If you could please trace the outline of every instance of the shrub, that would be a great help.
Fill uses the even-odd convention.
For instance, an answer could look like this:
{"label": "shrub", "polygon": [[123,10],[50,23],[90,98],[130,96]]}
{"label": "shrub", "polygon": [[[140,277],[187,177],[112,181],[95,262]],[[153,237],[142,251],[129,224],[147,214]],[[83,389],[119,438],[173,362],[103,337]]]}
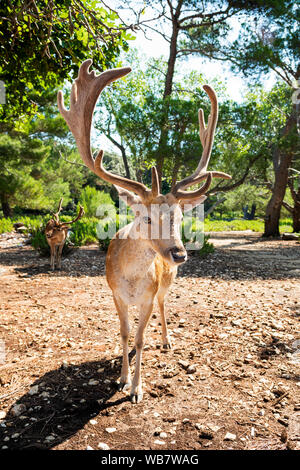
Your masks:
{"label": "shrub", "polygon": [[79,200],[79,204],[80,204],[84,207],[86,217],[96,217],[98,207],[104,204],[108,204],[114,206],[113,200],[111,198],[109,194],[102,191],[98,191],[95,187],[86,186],[81,193]]}
{"label": "shrub", "polygon": [[14,229],[13,225],[13,221],[11,219],[7,218],[3,218],[1,219],[0,220],[0,234],[7,232],[9,232],[13,230]]}

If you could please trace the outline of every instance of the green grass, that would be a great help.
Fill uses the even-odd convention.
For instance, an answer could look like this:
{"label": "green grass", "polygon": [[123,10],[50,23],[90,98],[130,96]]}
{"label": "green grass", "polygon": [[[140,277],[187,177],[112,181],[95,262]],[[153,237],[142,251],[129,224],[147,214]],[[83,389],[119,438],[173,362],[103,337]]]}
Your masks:
{"label": "green grass", "polygon": [[[255,232],[264,232],[264,220],[240,220],[227,221],[219,220],[205,220],[204,225],[204,231],[207,232],[232,231],[240,231],[251,230]],[[292,219],[282,219],[280,222],[280,232],[293,232],[292,223]]]}

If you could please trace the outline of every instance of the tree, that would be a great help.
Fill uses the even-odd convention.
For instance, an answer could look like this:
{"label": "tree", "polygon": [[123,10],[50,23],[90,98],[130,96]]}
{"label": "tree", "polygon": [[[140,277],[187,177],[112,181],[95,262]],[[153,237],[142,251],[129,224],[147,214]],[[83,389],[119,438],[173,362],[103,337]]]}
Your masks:
{"label": "tree", "polygon": [[[165,123],[165,113],[168,112],[166,151],[164,159],[164,168],[163,191],[169,189],[177,180],[194,171],[201,154],[201,145],[199,137],[198,116],[199,106],[204,107],[206,117],[210,111],[210,103],[201,86],[206,82],[205,76],[193,70],[188,76],[184,73],[177,73],[174,78],[172,97],[163,100],[163,89],[164,83],[161,79],[161,74],[156,73],[161,61],[152,59],[145,63],[134,53],[128,62],[134,65],[132,73],[125,78],[104,91],[97,107],[95,127],[105,134],[108,122],[115,141],[122,142],[128,160],[136,171],[137,179],[147,184],[148,170],[152,165],[157,165],[161,126]],[[260,92],[255,90],[250,94],[245,104],[240,105],[229,100],[220,79],[212,81],[220,99],[219,123],[217,129],[213,153],[211,159],[211,165],[214,169],[230,173],[234,177],[229,183],[221,182],[214,184],[208,194],[219,192],[227,192],[252,179],[267,180],[267,172],[270,162],[271,143],[274,139],[273,126],[268,117],[271,107],[266,98],[260,97]],[[144,63],[139,68],[138,63]]]}
{"label": "tree", "polygon": [[272,72],[284,83],[289,87],[289,101],[290,105],[281,128],[278,132],[276,145],[274,145],[272,155],[274,173],[275,177],[272,189],[272,195],[266,208],[265,227],[264,236],[278,236],[280,213],[286,191],[291,163],[297,154],[297,114],[296,103],[292,103],[292,88],[294,82],[298,83],[300,72],[298,28],[299,12],[298,6],[289,0],[278,2],[266,2],[267,10],[254,17],[247,17],[242,21],[239,38],[231,43],[225,39],[221,41],[211,41],[209,47],[205,47],[205,39],[194,30],[185,45],[186,50],[203,55],[204,51],[207,57],[219,60],[226,60],[231,62],[233,70],[244,73],[245,77],[254,77],[259,78],[264,74]]}
{"label": "tree", "polygon": [[[200,3],[195,0],[169,0],[166,2],[162,0],[150,1],[145,0],[142,5],[150,7],[156,11],[159,19],[156,23],[151,22],[144,26],[155,31],[161,35],[169,44],[169,53],[164,82],[163,98],[165,105],[164,121],[161,125],[159,143],[157,151],[157,168],[160,180],[162,176],[165,158],[167,153],[168,137],[168,122],[169,120],[168,109],[169,98],[172,94],[176,62],[181,57],[184,48],[185,54],[194,54],[193,50],[187,51],[185,46],[181,44],[181,40],[188,37],[196,31],[198,34],[211,35],[211,31],[217,31],[217,35],[225,35],[229,28],[227,21],[233,16],[245,11],[252,13],[259,11],[266,11],[273,0],[267,0],[263,3],[259,0],[246,1],[204,0]],[[138,9],[135,1],[132,9],[134,12]]]}
{"label": "tree", "polygon": [[51,0],[39,0],[33,1],[9,0],[0,4],[0,79],[4,82],[6,89],[6,104],[0,107],[0,114],[1,130],[9,129],[15,119],[28,112],[35,113],[36,109],[36,97],[41,98],[47,86],[55,87],[66,79],[77,73],[80,63],[88,57],[93,56],[95,68],[101,71],[115,63],[120,50],[128,48],[127,40],[131,38],[128,32],[129,27],[122,23],[117,13],[107,8],[101,1],[98,5],[94,0],[62,0],[58,2]]}
{"label": "tree", "polygon": [[[30,174],[30,169],[28,174],[28,168],[45,158],[49,152],[49,147],[45,146],[41,140],[37,139],[28,139],[27,136],[20,135],[13,138],[5,134],[0,136],[0,163],[1,167],[0,184],[0,198],[3,212],[5,217],[12,216],[11,203],[18,201],[18,195],[22,195],[24,202],[28,197],[31,201],[42,202],[42,196],[43,192],[40,184],[38,180],[33,178]],[[6,155],[10,156],[9,160]]]}

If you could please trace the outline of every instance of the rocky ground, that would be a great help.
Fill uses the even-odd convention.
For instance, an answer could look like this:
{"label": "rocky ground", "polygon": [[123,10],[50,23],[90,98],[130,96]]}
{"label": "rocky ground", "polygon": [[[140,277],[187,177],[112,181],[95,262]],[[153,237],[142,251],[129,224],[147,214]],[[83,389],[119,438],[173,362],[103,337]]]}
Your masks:
{"label": "rocky ground", "polygon": [[[132,405],[126,394],[117,391],[116,384],[120,371],[121,352],[118,319],[105,278],[105,255],[95,246],[83,247],[64,260],[62,271],[49,272],[49,259],[42,258],[26,244],[23,235],[0,238],[0,274],[1,310],[0,333],[0,449],[169,449],[275,449],[300,448],[300,334],[299,329],[300,307],[300,245],[296,241],[264,240],[257,233],[213,233],[211,239],[216,247],[216,252],[203,259],[191,252],[188,261],[181,269],[168,298],[169,326],[174,349],[166,352],[162,349],[159,316],[156,307],[148,328],[143,362],[144,398],[140,404]],[[131,323],[136,323],[137,312],[132,308]],[[131,365],[134,366],[134,349],[131,354]],[[133,348],[134,334],[129,342]]]}

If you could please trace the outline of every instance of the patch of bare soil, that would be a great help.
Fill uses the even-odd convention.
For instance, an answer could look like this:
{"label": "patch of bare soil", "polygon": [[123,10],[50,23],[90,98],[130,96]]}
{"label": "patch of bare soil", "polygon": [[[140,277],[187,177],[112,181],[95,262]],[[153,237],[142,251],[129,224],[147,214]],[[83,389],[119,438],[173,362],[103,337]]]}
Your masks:
{"label": "patch of bare soil", "polygon": [[[168,298],[169,326],[174,349],[166,352],[162,349],[159,316],[156,307],[148,327],[143,361],[144,399],[140,404],[132,405],[127,395],[117,391],[115,383],[120,374],[121,354],[118,319],[105,278],[105,255],[95,246],[81,248],[63,260],[62,271],[49,272],[49,260],[42,258],[28,246],[6,245],[0,249],[0,284],[1,306],[0,337],[0,449],[98,449],[107,446],[111,449],[278,449],[299,448],[300,381],[299,286],[300,268],[299,245],[296,241],[264,240],[255,233],[214,233],[211,238],[216,247],[215,253],[203,259],[191,252],[187,263],[181,269]],[[137,322],[137,312],[132,308],[131,319],[132,327]],[[133,347],[134,339],[133,333],[129,344]],[[134,350],[130,362],[134,367]]]}

